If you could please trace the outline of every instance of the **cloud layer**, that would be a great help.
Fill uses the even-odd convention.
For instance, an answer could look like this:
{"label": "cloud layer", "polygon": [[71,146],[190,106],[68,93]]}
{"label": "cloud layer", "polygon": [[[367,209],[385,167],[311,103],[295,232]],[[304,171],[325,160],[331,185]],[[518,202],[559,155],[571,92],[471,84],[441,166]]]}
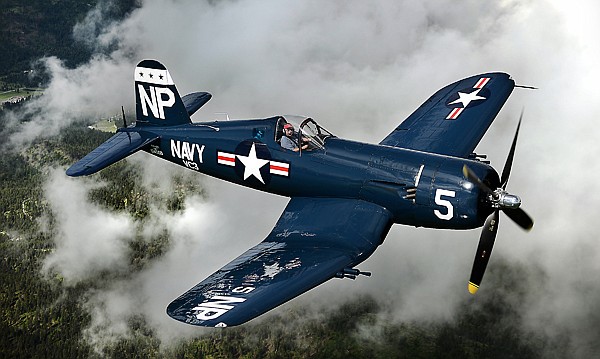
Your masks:
{"label": "cloud layer", "polygon": [[[529,329],[553,335],[568,333],[574,356],[583,357],[597,350],[600,292],[598,278],[600,252],[592,226],[600,196],[594,185],[600,166],[597,162],[600,104],[593,96],[600,46],[593,35],[600,33],[600,27],[590,16],[598,13],[598,5],[590,1],[567,7],[558,1],[455,2],[450,0],[421,2],[300,1],[236,1],[206,2],[175,0],[164,2],[147,1],[120,24],[105,21],[100,10],[75,28],[75,37],[94,32],[96,44],[117,44],[115,51],[94,57],[88,64],[67,70],[57,58],[43,60],[53,77],[45,96],[30,105],[34,120],[21,127],[11,142],[21,147],[40,135],[54,134],[80,114],[117,113],[120,105],[133,106],[132,70],[141,58],[156,58],[168,66],[180,92],[210,91],[214,99],[193,117],[196,121],[214,119],[214,112],[226,112],[233,118],[252,118],[289,113],[310,115],[338,136],[376,143],[436,90],[459,78],[486,71],[507,71],[519,84],[539,86],[537,91],[516,90],[477,149],[488,155],[496,169],[502,167],[521,108],[525,107],[525,116],[509,189],[522,196],[527,209],[537,221],[534,231],[526,235],[503,217],[493,258],[503,258],[545,273],[545,282],[532,288],[521,308]],[[190,198],[184,213],[168,216],[155,212],[158,228],[168,227],[174,244],[165,256],[127,282],[119,282],[90,299],[97,336],[105,332],[100,328],[119,328],[122,308],[145,315],[163,338],[196,331],[167,319],[163,309],[170,300],[261,239],[270,231],[286,200],[206,178],[208,200]],[[367,291],[392,304],[397,320],[450,320],[458,303],[466,297],[466,282],[478,239],[479,231],[453,232],[395,227],[381,250],[361,266],[376,273],[367,281],[329,283],[300,298],[299,302],[320,301],[326,306],[331,298]],[[46,266],[56,265],[64,276],[76,282],[87,271],[100,271],[107,261],[82,271],[65,251],[66,246],[78,243],[85,259],[85,246],[111,251],[117,264],[125,254],[121,240],[133,225],[118,215],[103,213],[85,202],[86,185],[77,185],[55,173],[47,183],[47,198],[58,214],[62,237]],[[87,220],[88,229],[100,225],[90,218],[99,215],[112,223],[110,239],[92,238],[85,241],[72,224]],[[167,176],[173,166],[136,156],[135,161],[146,161],[153,171]],[[245,209],[246,203],[261,203],[261,213]],[[68,197],[81,203],[70,205],[61,202]]]}

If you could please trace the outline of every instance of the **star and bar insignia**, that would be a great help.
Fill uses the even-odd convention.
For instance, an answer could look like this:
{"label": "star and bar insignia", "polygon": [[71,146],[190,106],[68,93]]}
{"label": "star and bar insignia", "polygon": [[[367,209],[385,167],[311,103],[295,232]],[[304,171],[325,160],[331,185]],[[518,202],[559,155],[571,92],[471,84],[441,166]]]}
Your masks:
{"label": "star and bar insignia", "polygon": [[446,120],[456,120],[466,107],[473,101],[486,100],[486,97],[480,96],[479,93],[489,81],[491,79],[488,77],[481,77],[476,83],[473,87],[473,91],[469,92],[465,92],[461,91],[458,92],[458,99],[448,103],[447,105],[462,104],[462,107],[454,107],[446,118]]}
{"label": "star and bar insignia", "polygon": [[255,178],[263,184],[265,184],[265,180],[261,173],[261,169],[268,164],[269,168],[268,173],[281,176],[288,177],[289,175],[290,164],[282,162],[275,161],[268,159],[260,158],[257,156],[256,143],[252,143],[248,155],[242,155],[220,151],[217,152],[217,163],[223,165],[235,167],[236,165],[236,157],[244,167],[243,175],[243,179],[246,180],[251,177]]}

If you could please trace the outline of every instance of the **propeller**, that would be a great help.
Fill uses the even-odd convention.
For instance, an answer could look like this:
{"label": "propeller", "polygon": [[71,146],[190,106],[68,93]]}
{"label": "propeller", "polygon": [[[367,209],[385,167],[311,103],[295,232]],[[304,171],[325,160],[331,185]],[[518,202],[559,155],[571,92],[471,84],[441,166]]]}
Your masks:
{"label": "propeller", "polygon": [[499,211],[501,210],[512,220],[524,230],[529,231],[533,226],[533,221],[526,212],[520,208],[521,200],[518,196],[509,193],[505,190],[507,185],[511,170],[515,152],[517,140],[523,114],[522,111],[515,134],[501,177],[501,186],[493,190],[486,185],[466,164],[463,168],[463,173],[467,179],[476,185],[488,195],[488,200],[494,210],[492,214],[488,216],[482,230],[469,282],[468,289],[471,294],[475,294],[477,291],[481,282],[491,254],[497,233],[499,220]]}

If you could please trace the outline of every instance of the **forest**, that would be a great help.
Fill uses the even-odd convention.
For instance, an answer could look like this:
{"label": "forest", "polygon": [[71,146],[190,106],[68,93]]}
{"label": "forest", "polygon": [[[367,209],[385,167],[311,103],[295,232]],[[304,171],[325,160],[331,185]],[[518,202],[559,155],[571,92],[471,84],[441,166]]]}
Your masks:
{"label": "forest", "polygon": [[[6,82],[17,82],[25,85],[28,77],[23,75],[23,71],[30,70],[36,60],[45,56],[55,56],[65,61],[66,66],[72,67],[88,60],[95,50],[80,41],[75,41],[72,35],[73,29],[76,23],[83,20],[88,12],[94,8],[99,1],[95,0],[84,1],[70,0],[33,0],[24,2],[19,0],[0,0],[0,55],[0,76],[7,77]],[[113,18],[117,19],[123,17],[137,6],[135,0],[112,2],[108,11]]]}

